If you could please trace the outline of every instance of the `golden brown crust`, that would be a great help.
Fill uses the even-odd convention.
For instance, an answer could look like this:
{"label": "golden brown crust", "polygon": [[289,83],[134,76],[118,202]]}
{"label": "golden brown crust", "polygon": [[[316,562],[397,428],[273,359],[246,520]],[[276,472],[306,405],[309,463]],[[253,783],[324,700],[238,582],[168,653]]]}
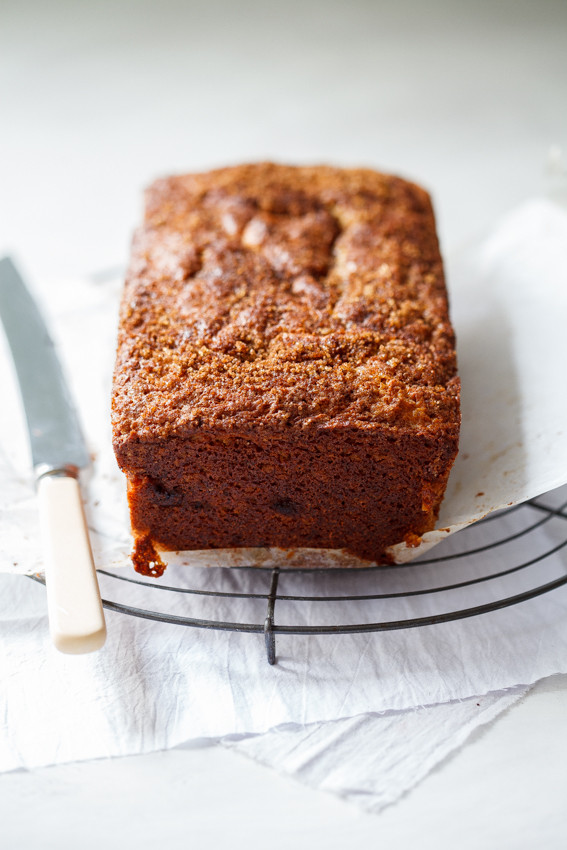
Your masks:
{"label": "golden brown crust", "polygon": [[[416,438],[436,446],[444,464],[429,480],[437,507],[456,450],[459,426],[459,395],[453,331],[449,321],[446,290],[429,194],[412,183],[368,170],[284,166],[265,163],[159,180],[147,191],[145,223],[136,235],[121,310],[113,399],[114,443],[120,465],[131,475],[151,457],[150,445],[164,446],[164,441],[194,441],[196,435],[227,442],[243,435],[288,434],[292,443],[301,433],[316,441],[319,434],[334,433],[338,442],[356,434]],[[404,533],[423,531],[422,517]],[[163,481],[172,470],[162,469]],[[144,477],[142,467],[134,475]]]}

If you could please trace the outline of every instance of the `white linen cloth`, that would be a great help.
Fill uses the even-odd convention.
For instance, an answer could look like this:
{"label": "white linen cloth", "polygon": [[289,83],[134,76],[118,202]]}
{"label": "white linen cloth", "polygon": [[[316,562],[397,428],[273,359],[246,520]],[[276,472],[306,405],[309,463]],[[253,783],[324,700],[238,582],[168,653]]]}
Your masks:
{"label": "white linen cloth", "polygon": [[[375,809],[399,795],[476,726],[497,713],[539,678],[567,671],[567,588],[495,614],[432,627],[378,634],[293,636],[278,639],[278,665],[268,667],[261,638],[243,633],[200,631],[108,613],[109,638],[106,647],[94,656],[63,657],[48,645],[44,589],[21,575],[1,575],[0,580],[0,769],[6,770],[168,748],[204,738],[258,735],[232,744],[264,762],[291,771],[310,783],[361,799]],[[461,299],[458,280],[451,280],[463,375],[465,416],[489,420],[494,402],[499,418],[512,411],[508,425],[496,423],[492,456],[483,442],[476,483],[469,453],[476,447],[467,441],[462,460],[469,483],[458,488],[447,509],[461,504],[454,517],[532,496],[565,482],[567,467],[563,378],[567,258],[567,216],[551,204],[536,201],[519,210],[465,256],[467,266],[501,309],[487,317],[488,337],[480,320],[481,309],[465,286]],[[123,486],[109,450],[108,380],[112,365],[117,286],[76,282],[43,292],[96,462],[88,506],[98,567],[124,564],[130,543],[123,507]],[[3,357],[3,386],[15,401],[0,410],[2,501],[0,536],[0,566],[6,572],[34,572],[42,567],[34,500],[21,423],[14,424],[17,395]],[[345,582],[356,581],[356,593],[405,590],[409,574],[426,586],[440,584],[450,567],[438,564],[347,576],[329,573],[281,574],[281,593],[300,582],[303,595],[344,591]],[[369,622],[435,613],[439,604],[434,594],[375,603],[327,603],[324,611],[328,622]],[[265,589],[270,573],[169,566],[163,583],[207,587],[213,576],[232,592]],[[525,558],[526,544],[535,552],[561,545],[564,519],[556,518],[510,548],[489,550],[495,567]],[[266,603],[227,598],[215,604],[218,619],[257,623]],[[145,607],[148,588],[101,576],[103,595]],[[310,622],[322,616],[316,602],[299,607],[277,602],[277,622]],[[489,392],[474,382],[474,362],[492,387],[504,376],[505,405],[494,392],[471,405],[471,392]],[[169,612],[198,616],[199,606],[187,596],[162,592]],[[494,520],[486,534],[515,534],[520,520],[516,514]],[[565,573],[565,551],[560,549],[540,567],[542,577]],[[386,758],[378,759],[378,751],[358,769],[353,766],[364,746],[376,734]],[[481,587],[455,592],[454,606],[466,607],[483,602]],[[506,578],[490,583],[495,596],[519,592],[523,580]],[[343,743],[341,768],[335,766],[337,734]],[[489,350],[491,369],[483,368],[478,350]],[[529,342],[533,355],[525,362],[515,359]],[[505,313],[506,299],[525,306]],[[413,747],[399,730],[408,729]],[[475,703],[485,695],[481,714]],[[458,502],[464,488],[470,499]],[[450,552],[454,540],[441,544]],[[473,320],[467,337],[467,315]]]}
{"label": "white linen cloth", "polygon": [[427,776],[429,772],[465,742],[476,729],[489,723],[523,696],[530,688],[520,687],[504,692],[488,694],[463,701],[424,707],[381,715],[370,714],[302,727],[292,725],[240,740],[229,737],[221,739],[221,743],[312,788],[333,793],[369,812],[376,813],[395,802]]}
{"label": "white linen cloth", "polygon": [[[307,703],[310,687],[306,670],[300,675],[268,667],[265,658],[255,658],[252,670],[245,663],[257,645],[224,646],[222,654],[238,654],[243,662],[239,670],[215,671],[217,648],[209,646],[206,654],[193,651],[204,643],[197,634],[136,619],[118,615],[108,616],[112,643],[95,656],[63,656],[47,645],[44,588],[18,576],[0,576],[1,598],[0,711],[0,771],[35,768],[65,762],[142,753],[179,746],[202,746],[207,737],[319,790],[335,793],[370,812],[378,812],[420,782],[435,765],[464,743],[472,732],[508,708],[528,690],[527,685],[460,700],[401,711],[369,712],[353,716],[341,712],[334,701],[326,711],[320,695],[303,713],[296,704],[296,718],[328,717],[336,714],[338,719],[306,723],[278,722],[279,718],[294,716],[271,706],[291,698],[294,690]],[[401,678],[400,687],[411,689],[411,681]],[[249,735],[250,730],[266,728],[265,734]],[[273,674],[280,679],[280,689],[274,688]],[[219,679],[225,679],[229,686],[219,688]],[[351,687],[357,688],[358,677],[353,675]],[[344,693],[345,681],[335,684]],[[377,690],[382,676],[377,671]],[[281,690],[277,698],[269,692]]]}

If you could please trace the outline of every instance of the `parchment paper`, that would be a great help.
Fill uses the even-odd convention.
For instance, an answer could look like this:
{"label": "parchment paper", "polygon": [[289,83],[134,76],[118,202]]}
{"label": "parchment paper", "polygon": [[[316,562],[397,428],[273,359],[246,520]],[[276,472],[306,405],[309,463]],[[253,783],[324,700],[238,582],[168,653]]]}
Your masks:
{"label": "parchment paper", "polygon": [[[399,563],[416,557],[449,535],[496,509],[526,500],[567,482],[567,394],[564,390],[567,351],[567,214],[556,204],[546,200],[532,200],[510,214],[496,228],[447,260],[447,268],[453,319],[457,334],[463,413],[460,451],[452,472],[436,530],[426,534],[420,547],[394,546],[391,551]],[[52,326],[96,463],[85,489],[98,567],[128,565],[131,546],[123,480],[112,455],[108,417],[117,306],[121,285],[119,275],[106,280],[58,281],[35,287]],[[37,572],[42,566],[37,534],[37,521],[25,431],[8,352],[0,352],[0,378],[5,400],[0,412],[0,475],[2,480],[0,540],[0,570],[15,572]],[[282,563],[282,550],[245,549],[219,552],[166,553],[169,564],[222,565]],[[342,552],[298,549],[285,565],[336,566],[368,564]]]}

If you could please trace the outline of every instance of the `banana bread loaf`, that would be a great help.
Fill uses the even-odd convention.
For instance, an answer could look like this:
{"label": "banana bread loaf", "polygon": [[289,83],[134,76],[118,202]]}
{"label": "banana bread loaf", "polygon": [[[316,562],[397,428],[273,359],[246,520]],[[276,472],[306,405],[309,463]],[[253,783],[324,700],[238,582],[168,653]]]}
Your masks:
{"label": "banana bread loaf", "polygon": [[340,549],[371,562],[388,561],[388,546],[405,540],[409,546],[434,525],[458,445],[460,415],[454,339],[432,208],[427,192],[408,181],[367,170],[286,166],[263,163],[159,180],[147,191],[145,220],[135,239],[121,306],[113,398],[113,439],[117,461],[127,477],[132,526],[137,542],[135,565],[140,571],[159,575],[164,566],[154,549],[184,550],[249,547]]}

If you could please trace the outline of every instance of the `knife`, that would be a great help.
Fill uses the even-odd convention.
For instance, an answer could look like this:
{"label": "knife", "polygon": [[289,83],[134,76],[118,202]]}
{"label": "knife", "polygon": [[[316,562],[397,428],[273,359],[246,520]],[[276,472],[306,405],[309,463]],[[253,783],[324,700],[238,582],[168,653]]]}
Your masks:
{"label": "knife", "polygon": [[89,465],[90,460],[73,403],[53,345],[40,311],[10,258],[0,259],[0,314],[12,353],[27,421],[32,458],[36,481],[41,533],[44,551],[45,575],[50,632],[55,647],[65,653],[77,654],[95,651],[105,643],[106,629],[100,594],[79,487],[79,471]]}

